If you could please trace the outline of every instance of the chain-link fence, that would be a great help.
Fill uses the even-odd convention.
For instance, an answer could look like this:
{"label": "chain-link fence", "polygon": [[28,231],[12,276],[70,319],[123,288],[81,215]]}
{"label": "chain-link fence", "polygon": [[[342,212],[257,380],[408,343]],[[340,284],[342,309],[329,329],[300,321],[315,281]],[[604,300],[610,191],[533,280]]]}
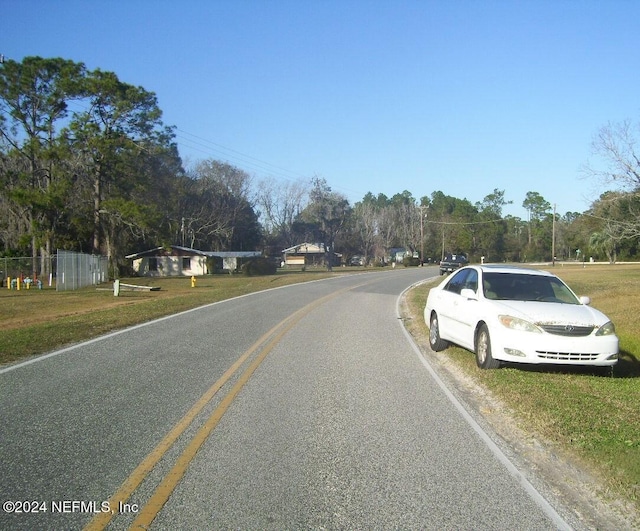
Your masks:
{"label": "chain-link fence", "polygon": [[108,280],[108,259],[105,257],[69,251],[58,250],[56,256],[44,257],[0,257],[0,281],[3,287],[7,287],[7,279],[12,279],[15,286],[18,278],[22,284],[26,279],[39,286],[46,287],[55,285],[57,291],[75,290],[87,286],[99,284]]}
{"label": "chain-link fence", "polygon": [[51,287],[55,284],[56,290],[61,291],[72,290],[91,285],[96,285],[108,280],[108,258],[69,251],[63,251],[59,250],[56,255],[48,257],[0,257],[0,282],[3,287],[7,287],[7,279],[12,279],[14,286],[18,278],[22,284],[26,279],[42,287]]}
{"label": "chain-link fence", "polygon": [[7,278],[24,280],[26,278],[38,279],[45,285],[51,286],[55,278],[55,272],[56,256],[43,257],[39,256],[37,257],[0,257],[0,282],[3,288],[7,286]]}
{"label": "chain-link fence", "polygon": [[75,290],[86,286],[95,285],[104,282],[108,279],[108,259],[105,257],[69,251],[58,250],[56,264],[56,291]]}

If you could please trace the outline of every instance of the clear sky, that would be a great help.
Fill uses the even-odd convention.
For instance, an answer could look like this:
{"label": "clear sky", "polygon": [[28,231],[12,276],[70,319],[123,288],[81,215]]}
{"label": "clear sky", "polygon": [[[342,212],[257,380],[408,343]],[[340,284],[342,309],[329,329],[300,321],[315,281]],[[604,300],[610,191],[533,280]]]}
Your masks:
{"label": "clear sky", "polygon": [[477,202],[498,188],[514,203],[503,212],[526,218],[522,203],[528,190],[538,192],[560,212],[584,211],[602,190],[581,176],[580,168],[591,159],[590,146],[593,135],[606,123],[640,119],[640,0],[431,1],[325,0],[0,0],[0,54],[20,62],[25,56],[60,57],[116,73],[121,80],[156,93],[165,124],[176,126],[179,149],[185,163],[208,158],[226,160],[260,179],[309,180],[315,175],[325,178],[333,190],[343,193],[353,204],[369,192],[390,196],[408,190],[417,199],[436,191]]}

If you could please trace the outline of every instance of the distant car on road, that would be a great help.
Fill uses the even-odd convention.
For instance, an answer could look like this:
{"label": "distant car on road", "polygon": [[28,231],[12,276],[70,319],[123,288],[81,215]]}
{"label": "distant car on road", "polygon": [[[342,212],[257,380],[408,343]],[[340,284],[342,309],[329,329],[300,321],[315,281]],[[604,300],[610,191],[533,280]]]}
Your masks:
{"label": "distant car on road", "polygon": [[483,369],[497,368],[504,362],[575,365],[614,366],[618,359],[618,340],[613,323],[601,312],[589,306],[589,297],[578,297],[562,280],[548,272],[510,266],[472,265],[460,269],[430,290],[423,315],[429,328],[430,347],[435,351],[444,350],[451,342],[475,352],[477,366]]}
{"label": "distant car on road", "polygon": [[447,254],[441,262],[440,260],[440,275],[450,273],[468,264],[468,261],[465,255],[461,254]]}

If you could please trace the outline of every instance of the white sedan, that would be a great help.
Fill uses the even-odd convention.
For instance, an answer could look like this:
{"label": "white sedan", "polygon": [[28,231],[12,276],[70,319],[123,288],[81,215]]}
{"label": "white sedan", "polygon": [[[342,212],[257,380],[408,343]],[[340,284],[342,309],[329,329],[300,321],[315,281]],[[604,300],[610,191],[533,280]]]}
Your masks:
{"label": "white sedan", "polygon": [[425,321],[430,330],[429,339],[431,348],[436,352],[445,349],[450,342],[475,352],[478,367],[487,369],[500,367],[502,361],[520,363],[607,366],[612,366],[618,361],[618,340],[613,323],[601,312],[589,306],[589,297],[578,297],[556,276],[548,272],[504,265],[474,265],[462,268],[430,290],[424,312]]}

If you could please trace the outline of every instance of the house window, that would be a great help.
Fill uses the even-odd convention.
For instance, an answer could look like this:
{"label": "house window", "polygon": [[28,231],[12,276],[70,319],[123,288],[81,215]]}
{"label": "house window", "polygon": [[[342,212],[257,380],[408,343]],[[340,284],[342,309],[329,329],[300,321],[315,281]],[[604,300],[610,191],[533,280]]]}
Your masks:
{"label": "house window", "polygon": [[185,270],[190,270],[191,268],[191,258],[189,257],[183,257],[182,260],[182,269]]}
{"label": "house window", "polygon": [[157,271],[158,269],[157,257],[150,257],[149,260],[149,271]]}

